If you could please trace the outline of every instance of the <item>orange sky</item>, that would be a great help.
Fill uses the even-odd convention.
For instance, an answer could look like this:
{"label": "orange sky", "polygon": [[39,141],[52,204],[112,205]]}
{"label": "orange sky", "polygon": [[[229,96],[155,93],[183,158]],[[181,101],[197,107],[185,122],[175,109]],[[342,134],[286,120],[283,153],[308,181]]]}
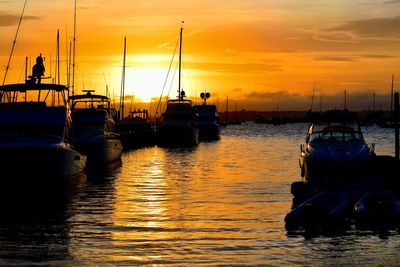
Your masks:
{"label": "orange sky", "polygon": [[[115,96],[119,96],[123,50],[123,37],[127,37],[127,62],[126,95],[135,95],[135,101],[149,101],[151,97],[159,98],[178,36],[181,20],[185,20],[183,42],[183,87],[189,97],[195,97],[205,90],[211,91],[212,100],[221,106],[227,96],[241,108],[262,110],[281,109],[309,109],[314,81],[316,85],[316,96],[322,95],[331,105],[340,106],[345,88],[349,97],[348,105],[357,108],[365,108],[370,105],[372,92],[376,92],[380,105],[386,106],[393,72],[397,78],[399,68],[400,44],[400,0],[335,1],[271,0],[195,0],[165,1],[159,0],[133,1],[77,0],[77,23],[75,88],[79,90],[93,88],[99,93],[105,93],[105,78]],[[28,0],[23,20],[7,78],[7,83],[23,81],[24,57],[30,55],[32,63],[40,52],[46,57],[46,74],[50,74],[50,55],[53,62],[56,52],[56,31],[60,28],[61,42],[61,68],[62,82],[66,84],[66,44],[72,40],[74,1],[60,1]],[[0,78],[3,79],[18,21],[24,1],[0,0]],[[176,97],[176,77],[173,82],[170,97]],[[168,92],[172,82],[168,81],[164,94]],[[51,67],[54,76],[54,61]]]}

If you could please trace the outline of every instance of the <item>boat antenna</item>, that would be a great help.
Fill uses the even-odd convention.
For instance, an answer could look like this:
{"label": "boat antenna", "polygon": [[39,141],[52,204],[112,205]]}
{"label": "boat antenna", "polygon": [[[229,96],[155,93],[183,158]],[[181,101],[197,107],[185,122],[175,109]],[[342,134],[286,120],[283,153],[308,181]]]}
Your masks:
{"label": "boat antenna", "polygon": [[182,37],[183,27],[184,21],[182,21],[180,32],[180,42],[179,59],[179,72],[178,89],[178,94],[179,100],[181,100],[183,99],[183,95],[181,95],[181,64],[182,48]]}
{"label": "boat antenna", "polygon": [[75,87],[74,85],[75,77],[75,73],[76,55],[76,0],[74,2],[74,21],[73,38],[73,44],[72,61],[72,86],[71,84],[72,90],[72,96],[74,96]]}
{"label": "boat antenna", "polygon": [[121,83],[120,100],[120,115],[121,115],[120,119],[123,120],[124,116],[124,99],[125,81],[125,73],[126,55],[126,35],[124,38],[124,51],[123,58],[122,75]]}

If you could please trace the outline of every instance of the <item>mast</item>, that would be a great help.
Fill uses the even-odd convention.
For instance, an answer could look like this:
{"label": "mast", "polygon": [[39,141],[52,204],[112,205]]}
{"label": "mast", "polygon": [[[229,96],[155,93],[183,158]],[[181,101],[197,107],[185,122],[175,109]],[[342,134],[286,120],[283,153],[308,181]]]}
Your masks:
{"label": "mast", "polygon": [[125,73],[126,55],[126,36],[124,39],[124,50],[123,61],[122,76],[121,83],[120,100],[120,115],[121,115],[120,119],[123,120],[124,116],[124,98],[125,80]]}
{"label": "mast", "polygon": [[75,76],[75,70],[76,52],[76,0],[74,2],[74,25],[73,36],[73,40],[72,65],[72,86],[71,84],[72,90],[72,96],[74,96],[74,92],[75,88],[74,84]]}
{"label": "mast", "polygon": [[183,26],[184,21],[182,21],[182,23],[180,31],[180,42],[179,59],[179,73],[178,90],[178,94],[179,100],[182,100],[183,98],[183,96],[181,96],[181,63],[182,47],[182,38]]}
{"label": "mast", "polygon": [[346,89],[344,91],[344,109],[347,109],[347,102]]}
{"label": "mast", "polygon": [[320,95],[319,107],[319,111],[321,114],[322,110],[322,92]]}
{"label": "mast", "polygon": [[56,73],[57,83],[60,84],[60,45],[59,32],[59,28],[57,31],[57,55],[56,53],[57,59],[57,66],[56,64],[57,71]]}
{"label": "mast", "polygon": [[313,107],[315,92],[315,81],[314,83],[313,90],[311,102],[310,111],[312,111]]}
{"label": "mast", "polygon": [[374,91],[373,96],[373,112],[375,112],[376,96]]}
{"label": "mast", "polygon": [[393,104],[394,88],[394,74],[392,74],[391,92],[391,97],[390,112],[390,117],[392,120],[393,116]]}

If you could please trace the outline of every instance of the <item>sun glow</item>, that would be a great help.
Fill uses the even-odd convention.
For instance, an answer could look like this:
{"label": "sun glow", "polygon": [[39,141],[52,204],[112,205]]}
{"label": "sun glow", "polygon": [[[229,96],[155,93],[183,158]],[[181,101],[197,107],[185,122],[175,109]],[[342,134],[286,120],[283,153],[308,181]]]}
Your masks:
{"label": "sun glow", "polygon": [[125,96],[131,95],[133,94],[136,101],[146,102],[150,102],[152,98],[157,97],[161,94],[164,83],[167,76],[167,70],[160,68],[141,68],[139,69],[127,69],[126,71],[125,92]]}

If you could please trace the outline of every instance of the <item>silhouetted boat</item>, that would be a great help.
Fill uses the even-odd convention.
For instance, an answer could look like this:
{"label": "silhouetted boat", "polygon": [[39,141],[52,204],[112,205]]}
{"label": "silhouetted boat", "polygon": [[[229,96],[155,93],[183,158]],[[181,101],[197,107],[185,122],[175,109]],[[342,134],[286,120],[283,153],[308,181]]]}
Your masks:
{"label": "silhouetted boat", "polygon": [[117,124],[117,130],[120,135],[121,140],[124,148],[130,148],[151,145],[155,143],[155,128],[149,120],[148,115],[148,111],[144,109],[143,110],[139,110],[131,111],[128,116],[118,123]]}
{"label": "silhouetted boat", "polygon": [[220,125],[220,117],[217,111],[216,105],[211,105],[206,103],[206,100],[210,97],[210,93],[201,93],[200,97],[204,100],[202,105],[196,105],[193,107],[195,112],[199,114],[198,124],[199,130],[199,136],[200,140],[219,140],[221,132]]}
{"label": "silhouetted boat", "polygon": [[299,160],[301,171],[301,175],[306,181],[319,182],[323,182],[333,180],[340,178],[348,179],[368,177],[371,171],[372,162],[375,157],[373,146],[368,146],[365,142],[359,125],[354,113],[348,111],[332,110],[320,116],[316,117],[308,127],[305,144],[301,144],[301,152]]}
{"label": "silhouetted boat", "polygon": [[156,129],[157,137],[157,143],[161,145],[174,146],[174,145],[193,146],[199,143],[198,114],[192,109],[192,101],[184,98],[186,96],[184,91],[180,89],[181,71],[181,63],[182,33],[183,29],[181,26],[180,35],[179,66],[179,68],[178,99],[168,100],[165,112],[162,114],[160,122]]}
{"label": "silhouetted boat", "polygon": [[400,199],[391,192],[389,191],[385,191],[381,192],[369,192],[362,196],[357,202],[354,207],[355,218],[356,220],[356,225],[360,228],[372,228],[386,226],[397,226],[400,221]]}
{"label": "silhouetted boat", "polygon": [[286,229],[291,230],[298,228],[302,228],[314,230],[335,228],[336,229],[346,225],[348,216],[351,212],[351,203],[347,195],[342,192],[320,192],[290,211],[285,217],[285,225]]}
{"label": "silhouetted boat", "polygon": [[19,84],[12,84],[0,86],[0,132],[0,161],[2,174],[24,177],[29,180],[45,178],[63,178],[75,176],[84,172],[86,157],[75,150],[69,142],[71,123],[70,111],[66,95],[69,89],[63,85],[53,84],[38,84],[30,80],[25,83]]}
{"label": "silhouetted boat", "polygon": [[91,93],[95,90],[82,90],[87,93],[68,97],[71,102],[73,127],[72,128],[72,142],[76,149],[88,156],[88,165],[95,164],[95,163],[106,164],[120,160],[122,152],[122,146],[119,135],[116,131],[115,126],[115,122],[112,116],[110,106],[110,101],[108,97]]}

